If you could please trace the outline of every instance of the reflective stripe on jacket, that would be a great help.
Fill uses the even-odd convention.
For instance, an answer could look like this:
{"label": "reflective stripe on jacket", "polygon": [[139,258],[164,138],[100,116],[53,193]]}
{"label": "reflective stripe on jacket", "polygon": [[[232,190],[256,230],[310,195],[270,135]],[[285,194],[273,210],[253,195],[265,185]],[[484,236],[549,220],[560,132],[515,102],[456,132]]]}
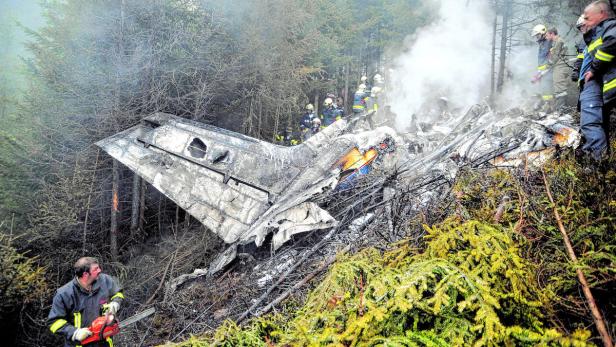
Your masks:
{"label": "reflective stripe on jacket", "polygon": [[549,57],[550,50],[552,47],[552,42],[546,39],[543,39],[538,42],[539,47],[538,52],[538,63],[537,70],[540,71],[544,71],[548,69]]}
{"label": "reflective stripe on jacket", "polygon": [[603,96],[604,104],[616,99],[616,65],[614,59],[616,55],[616,19],[606,19],[594,28],[593,34],[591,42],[588,46],[588,52],[592,58],[590,65],[590,71],[592,71],[595,79],[603,82]]}
{"label": "reflective stripe on jacket", "polygon": [[359,91],[354,94],[353,109],[353,113],[358,113],[364,111],[366,107],[364,97],[365,99],[366,95],[364,92],[359,92]]}
{"label": "reflective stripe on jacket", "polygon": [[575,82],[579,81],[579,78],[582,65],[586,48],[586,44],[582,41],[583,42],[579,42],[575,45],[577,56],[576,54],[576,59],[573,65],[572,78],[573,81]]}
{"label": "reflective stripe on jacket", "polygon": [[317,116],[313,113],[315,112],[306,112],[302,117],[300,121],[300,129],[302,130],[306,129],[310,129],[312,126],[313,119]]}

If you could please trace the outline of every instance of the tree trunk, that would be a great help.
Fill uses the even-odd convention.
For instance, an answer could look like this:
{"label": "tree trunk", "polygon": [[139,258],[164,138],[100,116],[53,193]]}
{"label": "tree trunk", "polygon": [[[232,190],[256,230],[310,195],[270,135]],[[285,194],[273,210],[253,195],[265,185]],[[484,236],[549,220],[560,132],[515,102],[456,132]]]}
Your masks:
{"label": "tree trunk", "polygon": [[93,172],[92,177],[92,182],[91,182],[87,201],[86,206],[86,211],[84,221],[82,240],[82,254],[85,255],[87,251],[87,230],[89,215],[91,201],[91,197],[92,197],[95,178],[98,165],[100,150],[97,150],[97,153]]}
{"label": "tree trunk", "polygon": [[347,63],[344,68],[345,78],[343,94],[344,104],[344,112],[345,116],[350,114],[349,105],[349,101],[348,97],[349,93],[348,94],[349,88],[349,63]]}
{"label": "tree trunk", "polygon": [[314,107],[317,118],[320,114],[321,108],[319,104],[319,95],[318,91],[315,91],[314,98]]}
{"label": "tree trunk", "polygon": [[497,85],[497,90],[499,93],[503,91],[502,90],[504,84],[506,56],[507,54],[507,45],[509,26],[510,17],[511,11],[511,2],[505,0],[504,5],[502,19],[501,36],[501,40],[499,62],[499,67]]}
{"label": "tree trunk", "polygon": [[112,168],[112,206],[111,213],[110,244],[110,248],[112,259],[114,262],[118,260],[118,245],[117,241],[118,231],[119,203],[118,191],[119,189],[119,166],[118,162],[114,158]]}
{"label": "tree trunk", "polygon": [[190,226],[190,219],[191,215],[186,211],[185,210],[184,223],[184,231],[188,231],[188,230]]}
{"label": "tree trunk", "polygon": [[491,72],[490,77],[491,87],[490,98],[491,102],[494,102],[495,90],[495,66],[496,56],[495,58],[496,50],[496,42],[497,22],[498,17],[495,14],[493,23],[492,42],[491,66]]}
{"label": "tree trunk", "polygon": [[146,183],[144,179],[141,179],[140,196],[139,200],[140,200],[139,204],[140,208],[139,209],[139,213],[138,230],[143,231],[144,229],[144,223],[145,203],[145,199]]}
{"label": "tree trunk", "polygon": [[[118,223],[120,210],[119,209],[119,164],[114,158],[113,162],[112,173],[112,206],[111,217],[110,240],[110,249],[113,262],[118,262]],[[116,72],[116,76],[114,90],[114,102],[112,116],[114,119],[114,124],[118,124],[120,111],[120,68]],[[122,66],[123,44],[123,32],[124,22],[125,0],[122,0],[120,10],[120,31],[119,33],[117,58],[119,62],[119,66]]]}
{"label": "tree trunk", "polygon": [[175,234],[176,236],[179,229],[179,215],[180,207],[176,205],[175,216],[175,218],[173,232],[174,236]]}
{"label": "tree trunk", "polygon": [[139,210],[140,202],[140,192],[141,180],[139,176],[135,173],[133,174],[132,195],[131,217],[130,234],[131,238],[135,237],[137,230],[139,226],[139,220],[140,208]]}
{"label": "tree trunk", "polygon": [[157,217],[158,231],[159,235],[162,235],[162,201],[163,197],[162,193],[159,193],[158,210]]}

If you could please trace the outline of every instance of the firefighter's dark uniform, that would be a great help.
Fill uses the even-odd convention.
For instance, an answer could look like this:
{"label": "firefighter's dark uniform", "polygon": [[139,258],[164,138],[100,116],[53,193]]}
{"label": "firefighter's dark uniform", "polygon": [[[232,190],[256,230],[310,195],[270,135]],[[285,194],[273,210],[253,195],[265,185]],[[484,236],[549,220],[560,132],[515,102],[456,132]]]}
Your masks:
{"label": "firefighter's dark uniform", "polygon": [[366,96],[367,96],[365,92],[359,90],[355,92],[354,97],[353,108],[353,113],[357,113],[356,114],[365,112],[366,107],[366,99],[365,101]]}
{"label": "firefighter's dark uniform", "polygon": [[341,116],[333,105],[326,107],[322,112],[321,116],[320,117],[322,120],[322,128],[326,127],[332,124],[336,121],[342,118],[341,117]]}
{"label": "firefighter's dark uniform", "polygon": [[[77,279],[77,277],[57,290],[53,300],[52,308],[48,316],[47,323],[54,334],[58,333],[64,335],[65,339],[64,347],[76,346],[80,343],[71,341],[71,338],[76,329],[90,326],[95,319],[105,313],[110,302],[118,302],[120,305],[124,298],[119,285],[111,276],[101,273],[92,285],[92,291],[88,291],[81,287]],[[89,344],[86,346],[113,346],[113,343],[109,337],[107,340],[97,344]]]}
{"label": "firefighter's dark uniform", "polygon": [[[581,68],[584,57],[584,53],[586,48],[586,43],[583,41],[575,43],[576,53],[576,59],[573,65],[573,69],[571,75],[571,79],[572,81],[577,83],[579,81],[580,73]],[[580,87],[579,84],[578,87]]]}
{"label": "firefighter's dark uniform", "polygon": [[616,60],[616,19],[606,19],[591,30],[583,37],[591,36],[588,42],[587,51],[583,64],[580,78],[583,79],[585,63],[589,62],[588,70],[593,72],[594,77],[584,84],[580,97],[581,109],[580,120],[581,130],[586,142],[582,145],[582,150],[589,153],[594,160],[601,160],[608,149],[609,124],[609,113],[616,105]]}
{"label": "firefighter's dark uniform", "polygon": [[552,42],[544,38],[543,38],[538,41],[539,48],[538,51],[538,62],[537,71],[544,74],[539,82],[540,91],[543,102],[550,102],[554,99],[553,91],[553,87],[552,72],[549,68],[549,54],[552,47]]}

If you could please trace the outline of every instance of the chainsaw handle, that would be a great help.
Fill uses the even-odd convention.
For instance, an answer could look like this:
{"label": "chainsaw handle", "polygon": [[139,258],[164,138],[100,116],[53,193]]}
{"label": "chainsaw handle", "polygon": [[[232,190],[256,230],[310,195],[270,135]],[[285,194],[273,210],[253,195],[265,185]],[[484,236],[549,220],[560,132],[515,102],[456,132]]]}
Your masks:
{"label": "chainsaw handle", "polygon": [[109,315],[105,315],[97,318],[87,329],[91,331],[92,335],[81,342],[81,345],[87,345],[87,344],[99,341],[104,341],[107,337],[115,335],[119,332],[117,319],[113,315],[113,319],[109,322]]}

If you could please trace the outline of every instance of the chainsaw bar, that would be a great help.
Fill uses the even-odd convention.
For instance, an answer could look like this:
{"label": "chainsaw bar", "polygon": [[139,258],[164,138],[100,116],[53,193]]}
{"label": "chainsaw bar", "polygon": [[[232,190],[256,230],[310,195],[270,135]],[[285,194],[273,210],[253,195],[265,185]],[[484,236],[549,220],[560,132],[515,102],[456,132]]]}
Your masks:
{"label": "chainsaw bar", "polygon": [[119,328],[123,328],[127,326],[143,319],[149,316],[154,313],[155,313],[155,309],[156,308],[152,307],[148,309],[147,309],[128,318],[124,320],[119,323]]}

